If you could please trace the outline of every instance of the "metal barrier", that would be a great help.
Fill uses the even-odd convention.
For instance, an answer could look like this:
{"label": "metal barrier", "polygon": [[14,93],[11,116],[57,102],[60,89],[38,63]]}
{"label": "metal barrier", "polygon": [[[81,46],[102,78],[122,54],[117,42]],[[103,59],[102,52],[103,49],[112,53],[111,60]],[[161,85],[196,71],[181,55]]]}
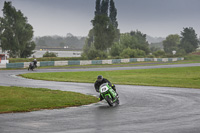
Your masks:
{"label": "metal barrier", "polygon": [[[121,63],[138,62],[148,61],[165,62],[172,62],[177,61],[184,60],[184,58],[130,58],[126,59],[118,59],[102,60],[77,60],[61,61],[45,61],[39,62],[38,61],[37,66],[57,66],[74,65],[81,65],[98,64],[114,64]],[[0,64],[0,68],[27,68],[29,66],[29,62],[25,62],[23,63],[14,63]]]}

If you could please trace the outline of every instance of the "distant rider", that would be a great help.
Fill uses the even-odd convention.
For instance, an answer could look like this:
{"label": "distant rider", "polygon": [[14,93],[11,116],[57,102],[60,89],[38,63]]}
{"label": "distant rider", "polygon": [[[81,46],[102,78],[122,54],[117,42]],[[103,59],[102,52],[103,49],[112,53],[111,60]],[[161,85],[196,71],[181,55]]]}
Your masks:
{"label": "distant rider", "polygon": [[37,60],[35,59],[33,60],[34,66],[36,69],[37,67]]}
{"label": "distant rider", "polygon": [[[112,85],[110,81],[105,78],[104,79],[102,75],[99,75],[97,78],[96,82],[94,84],[95,89],[98,93],[99,91],[99,87],[104,83],[108,83],[108,85],[112,87],[113,90],[117,93],[116,90],[115,85]],[[100,101],[104,99],[103,98],[100,94],[99,99],[100,97]],[[117,95],[118,95],[119,94],[117,94]]]}
{"label": "distant rider", "polygon": [[34,63],[32,62],[31,62],[29,64],[28,70],[32,69],[32,71],[34,67]]}

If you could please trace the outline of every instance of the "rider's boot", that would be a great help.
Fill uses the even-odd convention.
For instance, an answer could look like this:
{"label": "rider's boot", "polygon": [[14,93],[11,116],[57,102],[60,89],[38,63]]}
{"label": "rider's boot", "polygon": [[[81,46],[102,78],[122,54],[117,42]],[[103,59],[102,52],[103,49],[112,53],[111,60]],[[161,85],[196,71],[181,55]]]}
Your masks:
{"label": "rider's boot", "polygon": [[99,97],[99,101],[102,101],[103,99],[104,98],[100,95]]}

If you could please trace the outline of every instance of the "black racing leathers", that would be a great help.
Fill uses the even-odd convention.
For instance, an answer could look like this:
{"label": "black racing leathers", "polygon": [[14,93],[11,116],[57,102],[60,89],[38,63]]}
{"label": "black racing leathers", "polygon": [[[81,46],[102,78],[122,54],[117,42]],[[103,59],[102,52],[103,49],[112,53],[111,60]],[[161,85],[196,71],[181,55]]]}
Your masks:
{"label": "black racing leathers", "polygon": [[100,82],[97,80],[94,85],[96,91],[99,92],[99,87],[104,83],[108,83],[109,85],[109,87],[110,85],[115,92],[116,92],[116,90],[115,85],[112,85],[110,81],[104,78],[103,78],[101,82]]}
{"label": "black racing leathers", "polygon": [[[104,83],[108,83],[109,85],[110,86],[111,86],[113,90],[117,93],[116,90],[115,85],[112,85],[110,81],[104,78],[103,79],[100,83],[98,80],[94,83],[95,90],[98,92],[99,92],[99,87]],[[103,98],[100,94],[99,99],[100,97],[100,101],[104,99]]]}
{"label": "black racing leathers", "polygon": [[108,83],[110,87],[111,86],[112,86],[111,82],[108,80],[104,78],[103,78],[101,82],[97,80],[94,85],[96,91],[99,92],[99,87],[104,83]]}
{"label": "black racing leathers", "polygon": [[33,63],[34,63],[34,67],[38,68],[37,67],[37,61],[34,60]]}

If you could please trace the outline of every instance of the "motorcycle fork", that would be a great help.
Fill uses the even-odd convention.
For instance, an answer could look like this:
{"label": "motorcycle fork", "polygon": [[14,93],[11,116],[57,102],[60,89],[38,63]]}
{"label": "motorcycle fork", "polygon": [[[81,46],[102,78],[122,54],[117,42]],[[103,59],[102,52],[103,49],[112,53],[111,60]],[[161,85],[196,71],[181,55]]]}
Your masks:
{"label": "motorcycle fork", "polygon": [[104,100],[107,95],[108,95],[110,99],[113,99],[111,95],[111,94],[108,93],[104,95]]}
{"label": "motorcycle fork", "polygon": [[109,90],[109,91],[113,98],[113,100],[116,96],[116,92],[112,89]]}

